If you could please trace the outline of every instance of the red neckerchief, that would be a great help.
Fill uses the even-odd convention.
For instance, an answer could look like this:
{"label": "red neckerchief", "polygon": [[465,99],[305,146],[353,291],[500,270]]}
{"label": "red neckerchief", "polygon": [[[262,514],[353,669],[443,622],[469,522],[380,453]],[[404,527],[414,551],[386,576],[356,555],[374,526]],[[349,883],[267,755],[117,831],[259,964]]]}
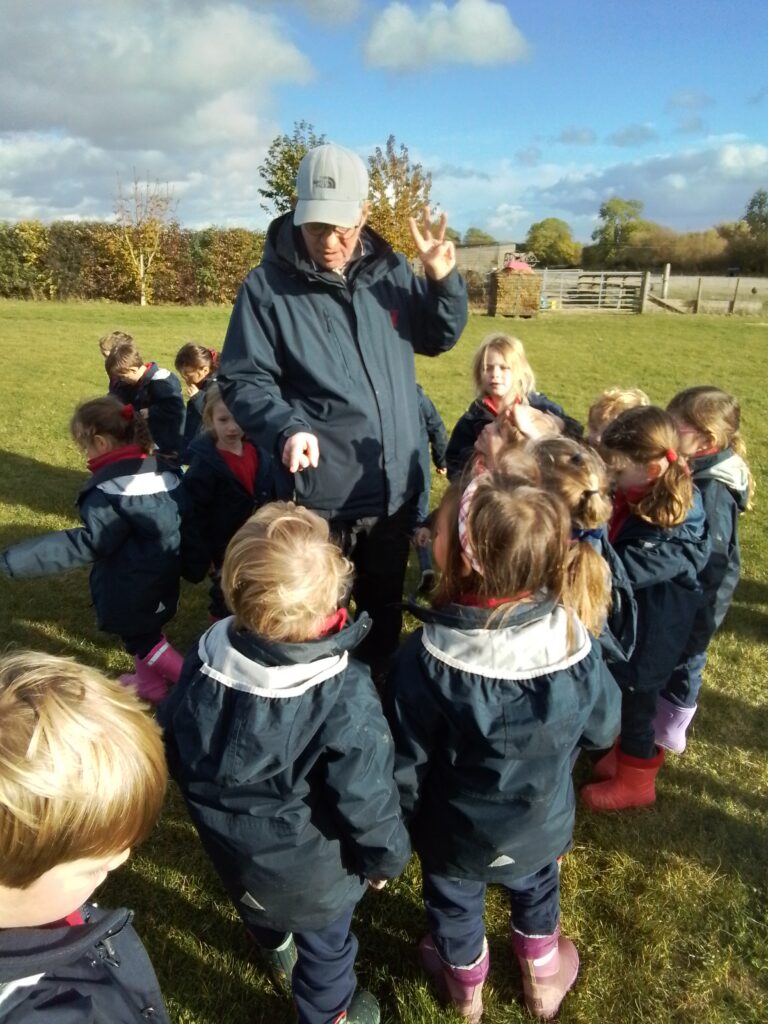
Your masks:
{"label": "red neckerchief", "polygon": [[507,597],[495,598],[487,597],[483,597],[473,594],[463,595],[455,602],[466,607],[487,608],[493,609],[504,604],[518,602],[531,597],[533,592],[525,591]]}
{"label": "red neckerchief", "polygon": [[491,396],[484,396],[481,403],[490,411],[495,418],[499,413],[499,409],[497,401]]}
{"label": "red neckerchief", "polygon": [[688,459],[695,459],[718,454],[723,450],[716,447],[712,447],[710,448],[700,449],[690,455]]}
{"label": "red neckerchief", "polygon": [[618,490],[614,496],[613,511],[608,526],[608,540],[612,543],[620,533],[627,520],[633,513],[631,507],[650,491],[651,483],[636,487],[632,487],[626,490]]}
{"label": "red neckerchief", "polygon": [[83,925],[86,923],[80,909],[77,909],[58,921],[52,922],[43,927],[50,928],[68,926],[74,926]]}
{"label": "red neckerchief", "polygon": [[348,612],[346,608],[340,608],[325,619],[317,636],[318,639],[334,634],[341,631],[348,621]]}
{"label": "red neckerchief", "polygon": [[241,455],[217,447],[217,451],[233,474],[249,494],[253,495],[254,491],[259,462],[257,449],[249,442],[243,438]]}
{"label": "red neckerchief", "polygon": [[88,460],[87,465],[89,470],[94,473],[103,467],[122,460],[131,459],[143,459],[147,458],[147,453],[137,444],[131,444],[115,448],[98,457]]}

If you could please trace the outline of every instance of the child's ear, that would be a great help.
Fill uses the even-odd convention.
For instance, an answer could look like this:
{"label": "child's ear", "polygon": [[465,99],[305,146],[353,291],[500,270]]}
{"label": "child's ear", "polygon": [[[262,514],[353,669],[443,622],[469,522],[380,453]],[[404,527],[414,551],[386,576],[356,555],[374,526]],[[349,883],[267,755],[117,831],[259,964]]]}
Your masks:
{"label": "child's ear", "polygon": [[647,478],[649,482],[655,481],[661,475],[662,471],[661,463],[657,461],[653,461],[648,464],[647,469]]}
{"label": "child's ear", "polygon": [[109,440],[104,435],[95,434],[92,439],[92,445],[99,455],[105,454],[110,451],[112,446]]}

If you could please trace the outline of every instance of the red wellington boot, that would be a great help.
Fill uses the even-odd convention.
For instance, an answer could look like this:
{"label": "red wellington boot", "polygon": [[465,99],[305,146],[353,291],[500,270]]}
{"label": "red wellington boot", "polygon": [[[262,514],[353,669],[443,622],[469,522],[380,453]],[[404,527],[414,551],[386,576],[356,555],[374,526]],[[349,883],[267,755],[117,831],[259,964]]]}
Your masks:
{"label": "red wellington boot", "polygon": [[616,776],[606,781],[587,785],[581,791],[582,800],[590,810],[597,812],[618,811],[631,808],[647,806],[655,803],[655,779],[664,760],[664,749],[658,749],[655,757],[648,759],[633,757],[624,753],[619,749],[616,756]]}

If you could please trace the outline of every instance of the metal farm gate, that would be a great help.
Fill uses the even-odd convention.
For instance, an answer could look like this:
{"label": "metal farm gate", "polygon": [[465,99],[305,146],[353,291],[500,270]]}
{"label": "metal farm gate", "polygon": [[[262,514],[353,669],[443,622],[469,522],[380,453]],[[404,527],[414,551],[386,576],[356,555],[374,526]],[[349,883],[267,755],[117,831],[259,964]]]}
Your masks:
{"label": "metal farm gate", "polygon": [[639,314],[642,310],[644,272],[587,272],[579,270],[544,270],[534,272],[541,278],[541,309],[585,310],[592,311],[597,310]]}

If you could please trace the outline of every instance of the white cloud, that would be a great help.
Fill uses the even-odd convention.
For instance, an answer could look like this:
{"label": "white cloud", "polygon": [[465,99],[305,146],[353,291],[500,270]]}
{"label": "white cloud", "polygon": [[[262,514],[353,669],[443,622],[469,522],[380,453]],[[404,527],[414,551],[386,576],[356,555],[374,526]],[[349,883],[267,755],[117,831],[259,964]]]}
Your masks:
{"label": "white cloud", "polygon": [[369,65],[388,69],[417,71],[441,64],[492,65],[517,61],[526,56],[528,49],[527,43],[513,22],[505,6],[493,0],[457,0],[452,6],[443,2],[432,2],[423,13],[406,3],[396,0],[384,9],[372,26],[365,44],[365,54]]}
{"label": "white cloud", "polygon": [[352,22],[361,14],[361,0],[327,0],[321,4],[318,0],[290,0],[291,4],[299,9],[307,16],[317,22],[332,25],[338,25]]}
{"label": "white cloud", "polygon": [[607,140],[614,145],[620,147],[631,147],[655,140],[658,134],[653,126],[648,124],[630,124],[608,135]]}
{"label": "white cloud", "polygon": [[667,108],[671,110],[682,110],[697,111],[714,105],[714,99],[709,95],[700,91],[691,89],[684,89],[676,92],[670,96],[667,102]]}

